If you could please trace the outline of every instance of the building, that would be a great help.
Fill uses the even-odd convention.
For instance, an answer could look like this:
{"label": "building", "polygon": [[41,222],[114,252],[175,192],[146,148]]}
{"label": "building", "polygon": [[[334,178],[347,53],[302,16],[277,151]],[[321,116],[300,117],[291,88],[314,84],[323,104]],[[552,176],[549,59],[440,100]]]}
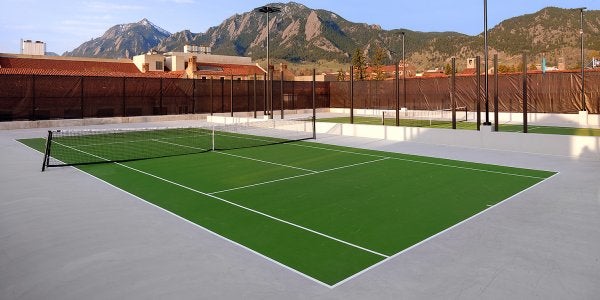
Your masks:
{"label": "building", "polygon": [[23,40],[22,38],[21,41],[20,54],[27,55],[42,55],[42,56],[46,54],[46,43],[41,41]]}
{"label": "building", "polygon": [[250,57],[246,57],[219,55],[212,55],[210,47],[203,47],[186,45],[183,52],[168,52],[160,54],[152,51],[148,53],[134,56],[133,61],[136,67],[143,73],[147,73],[151,72],[177,74],[184,78],[204,79],[211,78],[228,78],[232,76],[237,79],[243,79],[248,80],[253,79],[255,74],[258,79],[262,80],[266,71],[252,61]]}

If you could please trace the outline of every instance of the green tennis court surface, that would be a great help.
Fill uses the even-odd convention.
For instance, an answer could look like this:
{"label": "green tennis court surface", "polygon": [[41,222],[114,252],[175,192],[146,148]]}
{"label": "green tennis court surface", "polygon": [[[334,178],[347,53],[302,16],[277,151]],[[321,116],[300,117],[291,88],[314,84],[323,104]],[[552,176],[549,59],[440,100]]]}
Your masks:
{"label": "green tennis court surface", "polygon": [[[551,176],[552,172],[464,162],[335,146],[303,141],[232,148],[228,150],[207,151],[195,137],[178,136],[169,140],[133,139],[127,142],[127,147],[137,144],[145,149],[167,144],[175,151],[173,156],[158,156],[151,159],[132,160],[76,165],[79,169],[196,224],[323,284],[334,286],[375,265],[533,186]],[[54,141],[57,159],[66,159],[70,154],[103,160],[119,160],[109,156],[116,142],[103,143],[100,137],[94,144],[83,138],[81,144],[67,139]],[[25,139],[22,143],[43,152],[46,139]],[[223,135],[213,136],[221,140],[255,139],[255,136]],[[52,168],[44,175],[59,176],[60,168]],[[176,153],[177,148],[200,150],[187,153]]]}
{"label": "green tennis court surface", "polygon": [[[600,136],[600,129],[596,128],[586,128],[566,127],[552,126],[528,125],[528,133],[564,135],[587,136]],[[399,125],[409,127],[418,127],[441,128],[452,129],[452,121],[416,119],[401,119],[399,121]],[[382,125],[382,117],[377,117],[354,116],[354,124]],[[517,124],[499,124],[499,132],[523,132],[523,125]],[[324,122],[350,124],[350,117],[334,117],[332,118],[322,118],[317,121]],[[468,122],[457,120],[457,129],[470,130],[477,130],[476,122]],[[384,118],[384,124],[388,126],[395,126],[395,118]]]}

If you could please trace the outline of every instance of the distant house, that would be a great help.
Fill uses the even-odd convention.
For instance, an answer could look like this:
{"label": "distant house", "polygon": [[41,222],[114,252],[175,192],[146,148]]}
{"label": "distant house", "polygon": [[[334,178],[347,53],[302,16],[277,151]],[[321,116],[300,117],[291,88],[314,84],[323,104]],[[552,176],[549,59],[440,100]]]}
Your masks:
{"label": "distant house", "polygon": [[211,54],[210,47],[202,47],[186,45],[183,52],[169,52],[160,54],[156,52],[151,52],[135,56],[132,60],[139,70],[144,73],[153,72],[159,72],[177,74],[183,78],[205,79],[210,78],[229,78],[232,76],[237,79],[252,79],[256,73],[258,79],[262,80],[266,71],[256,64],[252,62],[250,57],[215,55]]}

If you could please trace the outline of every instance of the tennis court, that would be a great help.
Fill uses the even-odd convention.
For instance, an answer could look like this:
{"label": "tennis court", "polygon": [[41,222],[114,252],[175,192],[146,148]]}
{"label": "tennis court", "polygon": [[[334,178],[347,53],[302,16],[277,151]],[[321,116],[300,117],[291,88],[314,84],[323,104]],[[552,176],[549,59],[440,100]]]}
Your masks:
{"label": "tennis court", "polygon": [[[558,126],[540,125],[528,125],[528,133],[565,135],[584,136],[600,136],[600,129],[596,128],[586,128]],[[422,119],[399,118],[399,125],[409,127],[419,127],[452,129],[452,120]],[[354,124],[378,125],[395,126],[396,122],[395,118],[386,117],[354,116]],[[499,131],[504,132],[523,132],[523,124],[499,124]],[[463,130],[476,130],[478,125],[474,122],[457,119],[456,128]],[[344,116],[342,117],[328,117],[319,119],[318,122],[324,122],[350,124],[350,117]]]}
{"label": "tennis court", "polygon": [[[554,175],[554,172],[491,165],[322,144],[305,140],[303,135],[287,140],[278,135],[264,136],[212,127],[180,129],[167,128],[111,132],[104,131],[58,135],[53,138],[52,159],[70,165],[152,204],[211,231],[297,273],[331,287],[336,286],[410,248],[498,204]],[[19,140],[42,153],[46,145],[45,138]],[[55,176],[61,169],[52,167],[46,176]],[[137,153],[138,157],[128,155]]]}

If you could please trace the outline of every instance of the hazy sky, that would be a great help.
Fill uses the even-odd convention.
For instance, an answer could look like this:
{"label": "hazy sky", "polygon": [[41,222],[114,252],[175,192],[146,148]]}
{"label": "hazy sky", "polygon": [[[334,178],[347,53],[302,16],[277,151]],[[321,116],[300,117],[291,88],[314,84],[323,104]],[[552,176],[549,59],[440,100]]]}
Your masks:
{"label": "hazy sky", "polygon": [[[110,27],[117,24],[136,22],[145,18],[172,33],[186,29],[196,33],[205,31],[210,27],[218,25],[233,14],[247,12],[268,2],[263,0],[147,0],[143,1],[121,0],[0,0],[2,15],[0,19],[0,53],[19,53],[19,39],[41,40],[47,42],[47,51],[61,54],[66,51],[70,51],[84,42],[101,35]],[[394,29],[403,28],[420,31],[455,31],[471,35],[475,35],[483,32],[483,0],[424,0],[420,1],[360,0],[299,0],[295,1],[311,8],[333,11],[349,21],[381,25],[385,29]],[[587,7],[591,10],[600,10],[600,0],[488,0],[488,23],[490,28],[507,18],[535,12],[547,6],[555,6],[565,8]]]}

